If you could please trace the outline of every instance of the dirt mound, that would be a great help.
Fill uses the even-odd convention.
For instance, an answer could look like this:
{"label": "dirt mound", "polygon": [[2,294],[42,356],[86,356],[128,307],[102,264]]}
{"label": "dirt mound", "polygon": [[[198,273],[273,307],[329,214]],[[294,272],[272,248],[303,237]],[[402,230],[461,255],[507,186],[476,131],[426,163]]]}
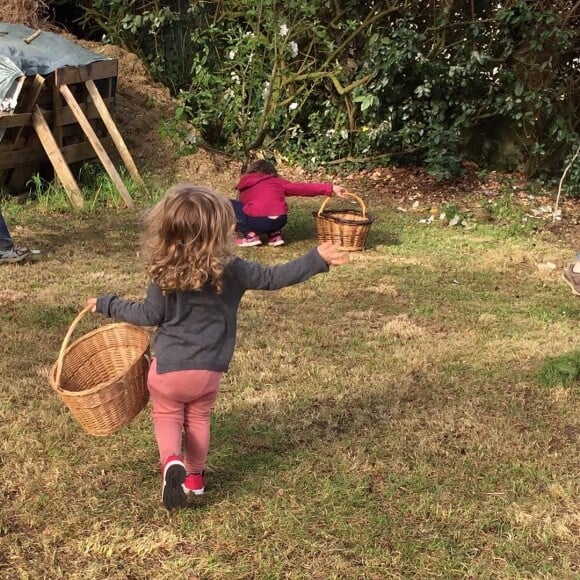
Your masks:
{"label": "dirt mound", "polygon": [[118,65],[117,94],[114,114],[118,127],[140,170],[151,174],[165,181],[187,180],[210,186],[225,193],[231,193],[233,188],[239,177],[240,164],[223,155],[206,151],[202,149],[191,155],[179,156],[175,153],[183,144],[161,135],[162,122],[172,119],[176,103],[167,87],[154,81],[142,61],[134,54],[116,46],[80,40],[75,41],[93,52],[117,59]]}
{"label": "dirt mound", "polygon": [[2,4],[0,7],[0,22],[25,25],[34,28],[41,28],[46,29],[51,28],[45,17],[48,11],[46,4],[39,0],[2,0]]}
{"label": "dirt mound", "polygon": [[78,39],[65,31],[58,29],[46,18],[49,12],[47,4],[41,0],[2,0],[0,7],[0,22],[20,24],[61,34],[70,40],[94,52],[118,60],[118,72],[116,102],[113,113],[118,127],[140,171],[154,179],[171,182],[179,180],[188,180],[211,186],[230,195],[239,177],[240,164],[220,154],[201,150],[192,155],[179,156],[175,153],[183,144],[172,141],[160,133],[162,122],[172,119],[176,103],[171,97],[169,89],[153,80],[145,65],[135,54],[116,46]]}

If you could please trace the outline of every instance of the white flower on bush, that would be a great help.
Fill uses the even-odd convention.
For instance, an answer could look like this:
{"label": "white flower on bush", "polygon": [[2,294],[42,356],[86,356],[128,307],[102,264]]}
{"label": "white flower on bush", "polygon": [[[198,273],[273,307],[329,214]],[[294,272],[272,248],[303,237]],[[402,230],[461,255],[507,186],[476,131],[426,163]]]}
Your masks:
{"label": "white flower on bush", "polygon": [[231,72],[231,81],[238,85],[242,82],[241,81],[240,78],[238,74],[234,72]]}
{"label": "white flower on bush", "polygon": [[238,51],[233,49],[229,51],[228,56],[229,59],[232,60],[235,58],[237,52]]}
{"label": "white flower on bush", "polygon": [[269,81],[265,81],[263,85],[262,97],[265,102],[268,98],[270,93],[270,83]]}
{"label": "white flower on bush", "polygon": [[282,24],[280,27],[280,36],[284,37],[288,35],[289,30],[286,24]]}
{"label": "white flower on bush", "polygon": [[288,43],[293,57],[296,57],[298,53],[298,46],[296,42],[294,41],[292,41]]}
{"label": "white flower on bush", "polygon": [[298,105],[296,102],[292,102],[289,106],[290,111],[291,110],[293,110],[297,109]]}

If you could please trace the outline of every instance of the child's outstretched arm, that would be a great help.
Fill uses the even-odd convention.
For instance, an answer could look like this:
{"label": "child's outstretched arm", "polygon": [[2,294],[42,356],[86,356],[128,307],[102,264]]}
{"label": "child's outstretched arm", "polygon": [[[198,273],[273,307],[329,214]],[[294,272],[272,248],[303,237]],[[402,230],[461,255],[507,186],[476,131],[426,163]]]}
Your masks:
{"label": "child's outstretched arm", "polygon": [[348,192],[346,188],[338,185],[333,185],[332,190],[332,194],[338,197],[345,198],[349,196]]}
{"label": "child's outstretched arm", "polygon": [[340,246],[333,244],[330,240],[321,244],[317,248],[318,252],[324,261],[330,266],[337,266],[345,264],[348,262],[349,257],[347,253],[341,250]]}
{"label": "child's outstretched arm", "polygon": [[257,262],[251,262],[238,258],[232,263],[233,275],[243,291],[250,289],[269,290],[275,290],[305,281],[319,273],[328,272],[330,266],[338,266],[344,264],[348,261],[348,255],[330,242],[326,242],[314,248],[306,254],[289,262],[272,266],[264,266]]}
{"label": "child's outstretched arm", "polygon": [[165,301],[161,290],[157,284],[150,283],[148,287],[146,296],[144,300],[139,302],[121,298],[113,294],[107,294],[97,297],[91,297],[87,299],[87,307],[90,307],[90,312],[97,312],[109,318],[133,324],[139,326],[157,326],[163,321],[165,309]]}

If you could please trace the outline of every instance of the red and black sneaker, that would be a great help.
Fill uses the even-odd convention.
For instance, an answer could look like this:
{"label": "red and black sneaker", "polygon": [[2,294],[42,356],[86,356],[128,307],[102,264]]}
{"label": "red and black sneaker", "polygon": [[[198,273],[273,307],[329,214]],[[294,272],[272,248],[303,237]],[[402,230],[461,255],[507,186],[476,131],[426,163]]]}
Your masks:
{"label": "red and black sneaker", "polygon": [[171,455],[166,460],[163,469],[163,476],[162,499],[164,505],[168,510],[172,510],[185,507],[186,503],[186,498],[183,486],[186,476],[186,470],[183,462],[181,456],[177,455]]}
{"label": "red and black sneaker", "polygon": [[199,473],[188,473],[185,477],[183,488],[186,494],[191,493],[195,495],[202,495],[204,492],[204,476],[203,472]]}

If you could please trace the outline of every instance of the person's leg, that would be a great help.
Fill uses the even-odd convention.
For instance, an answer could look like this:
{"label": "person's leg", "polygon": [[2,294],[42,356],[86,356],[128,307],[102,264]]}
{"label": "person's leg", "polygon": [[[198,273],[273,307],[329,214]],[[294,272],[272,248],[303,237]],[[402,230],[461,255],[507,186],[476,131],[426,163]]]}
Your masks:
{"label": "person's leg", "polygon": [[35,258],[40,254],[40,250],[32,250],[26,247],[16,247],[13,242],[8,227],[4,218],[0,210],[0,263],[13,263],[22,261],[30,257]]}
{"label": "person's leg", "polygon": [[201,473],[204,468],[208,453],[210,438],[210,415],[218,394],[222,373],[207,371],[196,371],[195,384],[191,389],[196,392],[196,397],[185,406],[184,428],[185,432],[185,445],[184,462],[189,473]]}
{"label": "person's leg", "polygon": [[148,383],[152,407],[152,418],[159,451],[160,462],[162,467],[168,456],[181,454],[183,424],[185,403],[177,398],[178,386],[174,380],[177,373],[171,373],[157,374],[156,359],[153,359],[149,372]]}
{"label": "person's leg", "polygon": [[580,251],[577,251],[576,256],[575,262],[566,267],[563,272],[563,278],[565,282],[569,285],[572,290],[573,294],[580,296]]}
{"label": "person's leg", "polygon": [[239,233],[243,236],[245,236],[252,231],[248,223],[248,216],[244,213],[242,203],[237,200],[230,200],[236,217],[236,228]]}
{"label": "person's leg", "polygon": [[9,232],[9,231],[5,220],[0,210],[0,251],[11,251],[14,247],[13,241]]}
{"label": "person's leg", "polygon": [[230,200],[236,216],[236,230],[242,236],[236,240],[236,244],[240,247],[259,246],[261,243],[259,236],[253,228],[250,222],[252,218],[244,213],[242,205],[238,200]]}
{"label": "person's leg", "polygon": [[270,226],[270,230],[268,233],[268,246],[280,246],[285,244],[285,241],[282,235],[282,228],[286,225],[287,221],[287,216],[280,216],[277,218],[271,220]]}
{"label": "person's leg", "polygon": [[178,383],[179,373],[157,374],[156,360],[153,359],[148,377],[148,385],[152,407],[152,418],[158,447],[163,479],[162,492],[162,502],[168,510],[184,507],[186,503],[186,498],[183,486],[185,480],[186,472],[181,455],[181,449],[184,409],[184,403],[179,400]]}

